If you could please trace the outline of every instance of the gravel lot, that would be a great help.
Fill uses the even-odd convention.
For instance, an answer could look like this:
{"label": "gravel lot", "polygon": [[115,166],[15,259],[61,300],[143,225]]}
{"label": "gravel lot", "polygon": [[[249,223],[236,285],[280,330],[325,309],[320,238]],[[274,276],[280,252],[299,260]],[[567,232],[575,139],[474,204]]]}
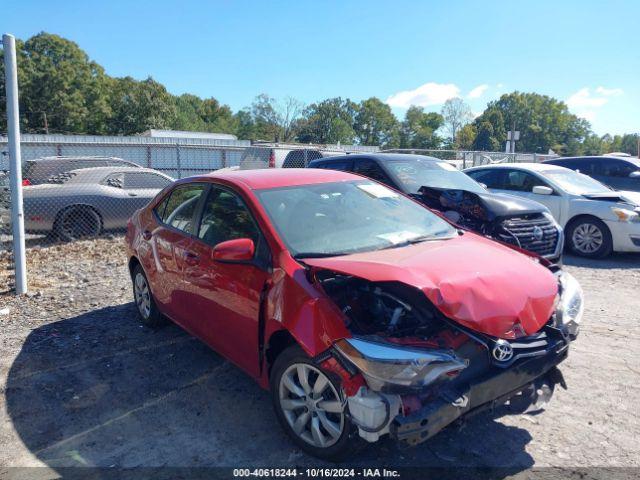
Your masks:
{"label": "gravel lot", "polygon": [[[28,250],[31,294],[22,298],[0,295],[0,467],[25,466],[179,466],[283,466],[318,464],[292,446],[276,422],[267,393],[235,367],[173,325],[154,331],[138,326],[133,308],[121,237]],[[545,412],[536,416],[485,414],[471,419],[463,429],[450,429],[414,449],[399,449],[390,441],[366,450],[352,462],[357,465],[506,467],[511,475],[533,466],[580,467],[640,467],[640,416],[636,401],[640,394],[640,255],[617,255],[602,262],[566,257],[567,268],[581,281],[588,301],[582,332],[562,370],[570,388],[558,391]],[[7,256],[0,255],[0,282],[6,282]]]}

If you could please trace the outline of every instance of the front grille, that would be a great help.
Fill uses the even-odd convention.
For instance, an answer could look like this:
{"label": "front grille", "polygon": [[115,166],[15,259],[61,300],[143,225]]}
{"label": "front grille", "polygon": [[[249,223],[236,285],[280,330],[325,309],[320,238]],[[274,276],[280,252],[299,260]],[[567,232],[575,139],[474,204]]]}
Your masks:
{"label": "front grille", "polygon": [[[498,234],[501,240],[538,254],[542,256],[548,256],[555,253],[559,239],[559,231],[550,220],[541,214],[536,214],[524,217],[515,217],[504,220],[501,224],[502,231]],[[542,238],[536,238],[537,226],[542,232]]]}

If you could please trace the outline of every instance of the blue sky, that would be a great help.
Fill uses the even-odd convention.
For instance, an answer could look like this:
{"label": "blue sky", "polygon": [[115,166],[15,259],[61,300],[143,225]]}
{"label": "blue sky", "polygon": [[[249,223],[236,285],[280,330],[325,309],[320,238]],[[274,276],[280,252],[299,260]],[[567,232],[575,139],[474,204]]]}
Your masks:
{"label": "blue sky", "polygon": [[640,2],[633,0],[621,1],[460,1],[213,1],[205,2],[156,0],[152,2],[5,0],[0,17],[0,30],[24,39],[40,31],[55,33],[75,41],[112,76],[152,77],[164,84],[173,94],[192,93],[205,97],[212,96],[236,110],[249,104],[256,95],[264,92],[281,99],[289,95],[307,103],[333,96],[348,97],[357,101],[374,95],[388,102],[399,116],[410,104],[424,105],[427,110],[438,111],[446,97],[462,96],[478,114],[489,101],[514,90],[544,93],[568,102],[571,111],[590,120],[597,134],[640,132]]}

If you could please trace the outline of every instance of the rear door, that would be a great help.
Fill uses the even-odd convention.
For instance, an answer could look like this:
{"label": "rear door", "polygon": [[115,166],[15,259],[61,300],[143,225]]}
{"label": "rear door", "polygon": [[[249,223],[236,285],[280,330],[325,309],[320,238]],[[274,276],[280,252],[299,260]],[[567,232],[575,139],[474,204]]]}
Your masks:
{"label": "rear door", "polygon": [[193,319],[188,308],[190,297],[185,287],[183,276],[185,266],[189,258],[190,247],[195,230],[196,215],[199,205],[202,200],[206,185],[201,183],[179,185],[173,189],[154,211],[158,225],[155,229],[142,232],[145,237],[149,237],[153,254],[153,265],[148,266],[146,270],[155,272],[150,279],[154,297],[161,305],[161,310],[175,321],[189,331],[193,329],[189,322]]}
{"label": "rear door", "polygon": [[[269,253],[267,245],[250,211],[238,193],[220,185],[212,185],[203,204],[200,223],[196,236],[190,247],[191,258],[183,270],[188,292],[190,314],[193,319],[194,333],[219,352],[252,375],[257,376],[259,372],[259,319],[261,296],[268,276]],[[213,260],[212,251],[218,243],[239,238],[251,238],[255,246],[254,261],[243,263],[225,263]]]}

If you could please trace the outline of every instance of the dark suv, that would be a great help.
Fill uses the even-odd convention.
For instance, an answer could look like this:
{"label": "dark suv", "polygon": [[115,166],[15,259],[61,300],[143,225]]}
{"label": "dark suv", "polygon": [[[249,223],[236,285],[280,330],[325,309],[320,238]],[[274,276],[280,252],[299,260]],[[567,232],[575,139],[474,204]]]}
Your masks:
{"label": "dark suv", "polygon": [[640,160],[630,157],[600,156],[585,156],[581,157],[572,157],[556,158],[542,162],[564,167],[587,175],[616,190],[631,191],[640,192]]}
{"label": "dark suv", "polygon": [[360,174],[385,184],[414,198],[430,208],[440,211],[453,222],[487,236],[535,253],[554,263],[560,262],[564,240],[562,229],[553,218],[546,207],[537,202],[508,195],[490,193],[487,189],[447,162],[433,157],[403,154],[359,154],[313,160],[308,168],[336,169]]}

